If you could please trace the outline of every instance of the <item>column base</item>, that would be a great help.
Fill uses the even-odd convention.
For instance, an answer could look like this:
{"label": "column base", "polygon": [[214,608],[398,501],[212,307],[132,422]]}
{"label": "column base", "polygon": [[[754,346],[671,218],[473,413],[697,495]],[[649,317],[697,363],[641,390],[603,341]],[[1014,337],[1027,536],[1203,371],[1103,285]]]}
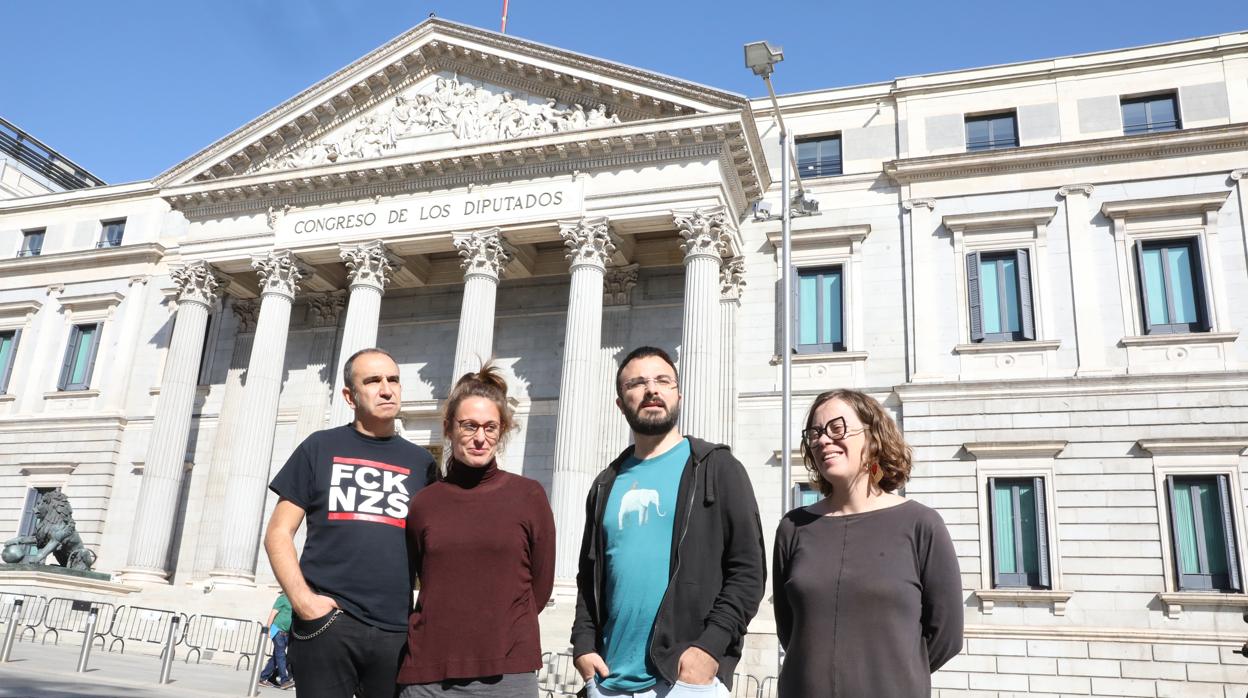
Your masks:
{"label": "column base", "polygon": [[230,572],[215,570],[209,573],[209,578],[204,585],[204,590],[206,594],[216,589],[251,589],[257,586],[254,575],[247,575]]}
{"label": "column base", "polygon": [[127,567],[119,571],[118,574],[122,581],[129,583],[163,585],[170,585],[169,573],[160,570],[149,568]]}

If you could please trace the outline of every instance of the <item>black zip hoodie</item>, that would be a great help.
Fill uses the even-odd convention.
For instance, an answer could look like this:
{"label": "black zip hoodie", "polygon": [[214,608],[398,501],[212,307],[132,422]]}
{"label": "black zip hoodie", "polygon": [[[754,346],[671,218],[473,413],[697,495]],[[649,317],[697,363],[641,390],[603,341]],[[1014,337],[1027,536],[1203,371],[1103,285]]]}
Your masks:
{"label": "black zip hoodie", "polygon": [[[669,584],[656,616],[648,657],[663,679],[673,684],[678,677],[680,654],[693,645],[719,660],[718,677],[729,688],[742,652],[743,636],[763,597],[766,577],[766,558],[757,503],[746,470],[725,445],[718,445],[688,436],[692,452],[680,478],[669,569]],[[605,539],[602,529],[603,512],[622,463],[634,452],[631,445],[595,478],[587,499],[586,518],[577,578],[578,598],[571,638],[574,657],[593,652],[601,654],[605,601]]]}

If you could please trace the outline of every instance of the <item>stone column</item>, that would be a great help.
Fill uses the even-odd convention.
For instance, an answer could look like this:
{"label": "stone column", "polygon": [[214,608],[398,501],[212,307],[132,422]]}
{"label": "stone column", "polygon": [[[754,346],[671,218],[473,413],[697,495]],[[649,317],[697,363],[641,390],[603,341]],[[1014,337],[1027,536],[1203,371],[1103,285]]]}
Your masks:
{"label": "stone column", "polygon": [[626,421],[615,404],[616,397],[615,378],[619,361],[630,347],[627,342],[631,318],[631,294],[638,280],[639,265],[635,263],[619,267],[608,267],[604,276],[602,345],[599,366],[599,376],[595,381],[598,386],[600,410],[603,416],[599,425],[601,435],[598,462],[604,465],[614,459],[631,442],[631,432]]}
{"label": "stone column", "polygon": [[144,276],[130,277],[130,289],[127,295],[124,313],[118,333],[117,352],[111,362],[118,370],[108,374],[104,391],[105,410],[124,414],[133,366],[133,359],[147,308],[148,277]]}
{"label": "stone column", "polygon": [[909,213],[908,245],[910,253],[907,262],[910,285],[908,294],[911,304],[912,338],[914,355],[912,381],[935,380],[940,372],[937,344],[938,334],[934,269],[936,257],[932,250],[933,229],[931,220],[935,199],[912,199],[903,202],[903,206]]}
{"label": "stone column", "polygon": [[350,287],[346,319],[338,359],[333,369],[330,426],[337,426],[353,421],[353,411],[342,396],[343,381],[342,367],[347,359],[358,350],[376,346],[382,297],[386,286],[395,272],[401,268],[401,259],[388,252],[381,241],[377,240],[369,243],[341,247],[340,255],[347,267]]}
{"label": "stone column", "polygon": [[245,392],[235,434],[234,462],[226,489],[223,516],[223,528],[218,543],[214,569],[211,574],[219,582],[252,585],[271,464],[275,429],[292,305],[300,281],[312,271],[289,251],[270,251],[267,255],[255,257],[252,264],[259,276],[262,288],[260,309],[254,343],[248,365]]}
{"label": "stone column", "polygon": [[198,371],[209,312],[217,297],[219,287],[227,281],[206,262],[198,261],[173,270],[170,275],[179,288],[177,315],[164,370],[160,396],[149,440],[126,566],[121,575],[128,581],[168,583],[170,574],[168,563],[171,542],[181,493]]}
{"label": "stone column", "polygon": [[195,546],[194,577],[200,579],[209,575],[214,566],[217,546],[221,534],[223,507],[235,454],[234,448],[241,408],[244,399],[245,387],[242,380],[250,358],[259,309],[258,299],[236,299],[230,301],[230,309],[236,320],[232,352],[224,384],[224,389],[208,472],[204,497],[205,503],[197,530],[198,536]]}
{"label": "stone column", "polygon": [[684,253],[685,279],[682,336],[680,354],[680,389],[682,397],[681,429],[683,433],[710,440],[719,439],[721,379],[717,365],[720,359],[720,311],[719,307],[721,259],[727,247],[726,214],[723,206],[686,212],[674,212],[674,220],[682,240],[681,247]]}
{"label": "stone column", "polygon": [[511,254],[496,227],[488,230],[454,234],[454,244],[462,260],[461,267],[465,273],[464,291],[451,382],[452,386],[464,373],[477,370],[483,362],[491,358],[497,288],[502,270],[511,259]]}
{"label": "stone column", "polygon": [[556,577],[563,579],[575,578],[584,522],[584,502],[593,477],[603,464],[590,461],[587,456],[596,452],[601,414],[598,408],[598,364],[601,341],[604,271],[616,247],[607,219],[602,217],[560,222],[560,232],[568,251],[567,256],[571,263],[571,280],[562,360],[551,500],[556,522],[557,540]]}
{"label": "stone column", "polygon": [[735,447],[737,400],[735,375],[737,316],[740,305],[740,291],[745,284],[744,275],[745,269],[743,256],[723,260],[720,273],[720,356],[719,367],[721,378],[720,427],[720,438],[722,442]]}
{"label": "stone column", "polygon": [[1078,366],[1077,375],[1103,373],[1107,370],[1105,344],[1103,333],[1104,321],[1101,311],[1101,297],[1099,293],[1099,283],[1094,265],[1095,251],[1089,238],[1090,230],[1089,198],[1095,188],[1089,184],[1065,186],[1059,189],[1059,195],[1065,199],[1067,247],[1073,299]]}

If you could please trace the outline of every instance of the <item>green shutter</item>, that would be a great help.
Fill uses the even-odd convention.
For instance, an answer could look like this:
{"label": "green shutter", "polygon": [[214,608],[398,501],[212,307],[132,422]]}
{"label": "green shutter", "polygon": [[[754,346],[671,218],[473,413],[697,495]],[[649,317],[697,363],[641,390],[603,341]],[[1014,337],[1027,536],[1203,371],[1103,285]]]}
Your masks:
{"label": "green shutter", "polygon": [[0,394],[7,393],[21,335],[21,328],[12,332],[11,336],[7,337],[0,336]]}
{"label": "green shutter", "polygon": [[66,390],[70,382],[70,376],[73,369],[73,360],[77,353],[77,346],[79,342],[80,334],[80,329],[76,326],[71,327],[61,372],[58,381],[58,390]]}
{"label": "green shutter", "polygon": [[970,341],[975,342],[982,342],[984,338],[982,318],[982,304],[980,290],[980,253],[972,253],[967,255],[966,263],[967,271],[968,311],[970,330]]}
{"label": "green shutter", "polygon": [[1222,527],[1226,556],[1226,562],[1229,591],[1238,592],[1244,592],[1241,573],[1239,567],[1239,557],[1234,525],[1234,508],[1230,494],[1229,477],[1225,475],[1217,475],[1218,499],[1222,516],[1219,523]]}
{"label": "green shutter", "polygon": [[1032,340],[1036,339],[1031,281],[1029,250],[1019,248],[1016,252],[1016,262],[1019,298],[1019,304],[1020,326],[1023,339]]}
{"label": "green shutter", "polygon": [[1047,499],[1045,492],[1044,479],[1036,476],[1033,480],[1036,506],[1035,532],[1038,555],[1039,587],[1046,589],[1052,589],[1049,555],[1049,543],[1047,535],[1047,513],[1046,509]]}

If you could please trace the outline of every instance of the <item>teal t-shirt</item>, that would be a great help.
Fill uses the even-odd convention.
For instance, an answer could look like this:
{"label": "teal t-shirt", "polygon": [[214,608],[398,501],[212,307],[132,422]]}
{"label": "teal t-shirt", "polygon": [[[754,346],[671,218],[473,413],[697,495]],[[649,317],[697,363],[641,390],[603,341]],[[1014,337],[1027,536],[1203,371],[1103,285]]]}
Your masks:
{"label": "teal t-shirt", "polygon": [[285,593],[281,593],[277,598],[272,608],[278,611],[272,624],[282,631],[289,632],[292,618],[292,606]]}
{"label": "teal t-shirt", "polygon": [[667,451],[643,461],[631,457],[622,464],[607,501],[602,521],[606,547],[606,616],[603,632],[604,659],[612,673],[599,684],[610,690],[632,692],[646,689],[656,684],[657,672],[647,657],[655,619],[668,585],[675,510],[681,474],[690,456],[690,443],[684,439]]}

